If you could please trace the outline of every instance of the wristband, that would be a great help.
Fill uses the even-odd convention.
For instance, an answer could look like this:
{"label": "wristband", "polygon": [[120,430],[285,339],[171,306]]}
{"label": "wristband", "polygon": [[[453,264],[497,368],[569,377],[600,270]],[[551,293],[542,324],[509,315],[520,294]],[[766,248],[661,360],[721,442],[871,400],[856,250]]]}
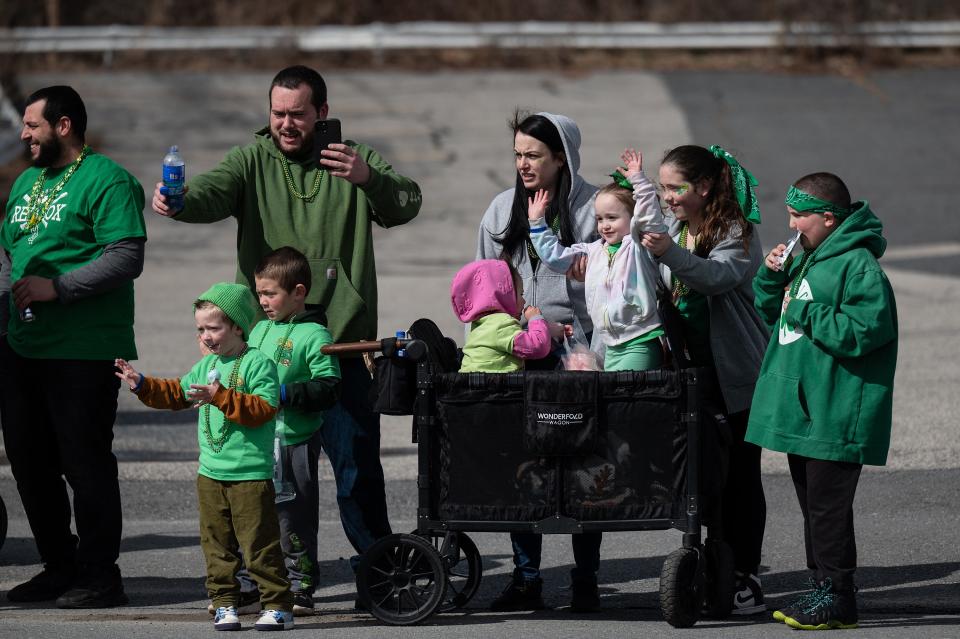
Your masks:
{"label": "wristband", "polygon": [[134,388],[131,389],[131,392],[136,393],[140,390],[144,381],[145,377],[141,372],[139,375],[139,379],[137,383]]}

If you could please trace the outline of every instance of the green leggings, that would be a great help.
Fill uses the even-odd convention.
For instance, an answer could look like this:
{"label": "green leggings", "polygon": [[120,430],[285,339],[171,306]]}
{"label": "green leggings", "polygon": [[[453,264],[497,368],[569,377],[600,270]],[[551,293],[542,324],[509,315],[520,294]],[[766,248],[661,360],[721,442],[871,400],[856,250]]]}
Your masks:
{"label": "green leggings", "polygon": [[607,347],[604,363],[604,371],[612,371],[648,370],[659,368],[662,362],[662,351],[659,339],[655,338],[639,342],[632,341],[622,344]]}

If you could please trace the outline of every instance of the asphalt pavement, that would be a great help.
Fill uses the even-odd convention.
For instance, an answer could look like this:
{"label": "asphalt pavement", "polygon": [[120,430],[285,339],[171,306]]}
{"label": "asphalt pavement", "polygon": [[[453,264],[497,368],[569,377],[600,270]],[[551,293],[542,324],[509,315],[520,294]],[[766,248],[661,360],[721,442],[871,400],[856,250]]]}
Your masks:
{"label": "asphalt pavement", "polygon": [[[344,136],[369,143],[423,188],[424,206],[418,219],[405,226],[375,234],[380,287],[380,335],[390,335],[424,315],[461,342],[462,330],[449,308],[448,285],[453,272],[473,257],[478,221],[493,195],[513,184],[512,141],[506,122],[515,106],[567,114],[578,122],[583,134],[582,173],[590,182],[603,183],[625,145],[643,149],[651,176],[665,150],[681,143],[721,144],[736,154],[759,179],[763,245],[768,248],[788,234],[781,196],[792,179],[816,170],[831,170],[845,178],[855,198],[867,199],[884,222],[889,252],[882,262],[896,291],[900,321],[900,351],[894,403],[894,430],[888,467],[865,471],[857,499],[862,625],[878,637],[960,637],[960,555],[956,548],[960,494],[960,452],[952,403],[960,378],[960,348],[956,340],[960,305],[960,223],[954,211],[955,171],[960,139],[955,106],[960,100],[960,70],[877,72],[864,77],[718,72],[552,74],[527,72],[327,73],[331,115],[343,121]],[[107,637],[206,636],[212,631],[206,613],[194,491],[196,464],[195,415],[150,411],[122,392],[115,438],[126,514],[121,564],[131,605],[116,610],[87,612],[10,605],[0,598],[0,637]],[[567,613],[569,544],[565,537],[548,536],[544,554],[547,612],[507,615],[484,612],[511,567],[506,535],[475,535],[484,560],[484,581],[465,612],[437,616],[418,628],[387,629],[354,610],[350,549],[340,529],[328,463],[321,461],[321,585],[316,598],[319,616],[298,619],[297,627],[331,636],[490,637],[674,636],[657,611],[657,581],[663,557],[681,543],[676,531],[606,534],[600,580],[604,612],[584,618]],[[65,73],[19,78],[25,90],[62,82],[75,86],[88,104],[90,143],[129,168],[151,193],[167,146],[179,144],[190,175],[209,169],[234,145],[245,144],[266,121],[269,73]],[[190,302],[213,281],[233,279],[236,224],[184,225],[148,213],[147,264],[136,285],[139,367],[151,375],[179,376],[196,360]],[[772,604],[781,603],[800,587],[804,576],[800,514],[782,455],[764,453],[768,516],[761,580]],[[415,454],[408,418],[384,418],[382,450],[391,518],[395,531],[413,529],[416,504]],[[11,513],[9,538],[0,552],[0,592],[37,572],[37,557],[5,458],[0,457],[0,492]],[[698,624],[688,635],[767,638],[790,630],[760,617]]]}

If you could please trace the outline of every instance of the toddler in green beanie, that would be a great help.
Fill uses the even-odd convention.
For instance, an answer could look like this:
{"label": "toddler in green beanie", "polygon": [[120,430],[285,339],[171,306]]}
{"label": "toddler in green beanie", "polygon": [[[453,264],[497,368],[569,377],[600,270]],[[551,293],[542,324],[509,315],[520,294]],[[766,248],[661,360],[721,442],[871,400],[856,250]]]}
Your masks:
{"label": "toddler in green beanie", "polygon": [[[292,598],[280,544],[280,530],[274,505],[273,458],[274,423],[280,388],[274,361],[246,343],[258,307],[251,291],[244,285],[218,282],[193,302],[199,341],[208,352],[186,375],[174,380],[146,377],[124,360],[116,359],[117,375],[147,406],[177,410],[192,407],[199,408],[198,433],[200,452],[197,484],[200,520],[200,540],[207,567],[206,587],[216,609],[214,623],[216,630],[234,630],[240,627],[237,609],[241,590],[235,578],[243,556],[249,573],[257,581],[264,612],[254,626],[262,631],[293,628]],[[233,526],[234,521],[258,522],[251,526]]]}

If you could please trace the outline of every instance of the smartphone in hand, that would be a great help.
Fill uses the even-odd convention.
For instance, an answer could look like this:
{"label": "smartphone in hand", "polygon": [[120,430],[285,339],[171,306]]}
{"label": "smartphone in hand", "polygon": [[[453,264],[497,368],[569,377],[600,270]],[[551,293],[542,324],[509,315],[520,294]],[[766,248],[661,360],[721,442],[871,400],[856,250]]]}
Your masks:
{"label": "smartphone in hand", "polygon": [[338,143],[342,143],[341,134],[341,123],[339,119],[332,118],[324,120],[319,120],[315,123],[314,132],[314,154],[318,165],[322,157],[321,151],[328,148],[328,144]]}

